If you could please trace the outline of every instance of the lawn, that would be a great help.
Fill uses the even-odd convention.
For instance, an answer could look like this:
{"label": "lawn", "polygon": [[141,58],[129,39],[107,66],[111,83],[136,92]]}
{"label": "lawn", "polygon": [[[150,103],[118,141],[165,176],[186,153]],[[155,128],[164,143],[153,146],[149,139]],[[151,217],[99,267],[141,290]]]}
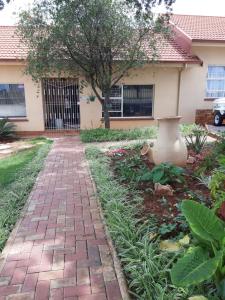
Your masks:
{"label": "lawn", "polygon": [[[203,144],[200,154],[195,153],[193,149],[197,149],[196,145],[189,145],[189,154],[195,158],[195,162],[181,169],[169,164],[160,165],[156,167],[145,158],[140,156],[140,143],[103,153],[99,148],[91,146],[87,147],[86,153],[97,188],[98,194],[101,201],[107,224],[116,248],[128,283],[129,290],[135,299],[168,300],[174,299],[217,300],[225,299],[223,284],[225,276],[224,269],[225,205],[223,204],[225,199],[225,137],[212,144]],[[169,184],[173,191],[173,194],[157,194],[154,183]],[[190,128],[185,128],[186,135]]]}
{"label": "lawn", "polygon": [[20,215],[20,213],[24,206],[35,181],[37,176],[43,165],[46,156],[51,146],[52,142],[51,140],[43,138],[37,138],[28,141],[28,143],[33,145],[33,148],[21,151],[9,157],[0,160],[0,250],[2,250],[9,235]]}

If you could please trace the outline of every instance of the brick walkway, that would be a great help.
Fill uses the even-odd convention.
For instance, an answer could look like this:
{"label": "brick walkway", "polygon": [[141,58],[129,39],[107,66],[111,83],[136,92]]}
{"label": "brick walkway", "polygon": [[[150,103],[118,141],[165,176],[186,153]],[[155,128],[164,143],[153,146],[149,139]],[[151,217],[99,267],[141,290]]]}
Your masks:
{"label": "brick walkway", "polygon": [[76,300],[121,300],[121,296],[105,234],[97,206],[97,202],[93,194],[93,188],[84,156],[84,150],[78,137],[57,139],[47,158],[44,169],[40,174],[31,195],[23,217],[17,229],[16,234],[12,234],[6,248],[3,252],[4,259],[0,266],[0,300],[28,300],[32,299],[39,300],[52,299],[57,300],[61,299]]}

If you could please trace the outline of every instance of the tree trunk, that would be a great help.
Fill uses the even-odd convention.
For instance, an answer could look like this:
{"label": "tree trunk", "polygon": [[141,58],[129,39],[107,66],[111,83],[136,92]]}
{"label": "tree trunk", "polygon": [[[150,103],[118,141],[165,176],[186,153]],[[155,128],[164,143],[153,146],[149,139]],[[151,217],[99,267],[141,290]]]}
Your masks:
{"label": "tree trunk", "polygon": [[104,117],[105,128],[111,129],[110,128],[110,122],[109,109],[110,95],[108,94],[106,94],[104,101],[103,107]]}

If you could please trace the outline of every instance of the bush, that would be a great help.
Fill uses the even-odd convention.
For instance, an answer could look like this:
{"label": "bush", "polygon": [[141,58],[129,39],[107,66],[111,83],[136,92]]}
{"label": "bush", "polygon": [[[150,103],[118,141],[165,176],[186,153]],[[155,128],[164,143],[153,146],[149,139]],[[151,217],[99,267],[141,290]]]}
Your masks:
{"label": "bush", "polygon": [[197,154],[199,154],[202,150],[207,140],[207,135],[208,135],[206,130],[202,128],[195,128],[197,129],[193,129],[192,133],[189,134],[185,136],[185,138],[188,148],[192,150]]}
{"label": "bush", "polygon": [[140,181],[153,181],[153,183],[168,184],[170,184],[176,182],[180,183],[184,182],[184,169],[180,167],[178,167],[170,163],[161,163],[160,165],[156,166],[151,171],[145,172],[147,173],[140,177]]}
{"label": "bush", "polygon": [[86,130],[81,130],[80,135],[82,142],[88,143],[93,142],[115,141],[128,140],[147,139],[151,139],[156,137],[156,133],[157,131],[156,127],[152,126],[153,127],[137,129],[123,130],[106,129],[102,128]]}
{"label": "bush", "polygon": [[7,119],[0,119],[0,141],[5,141],[3,140],[11,139],[15,138],[16,135],[15,134],[16,125],[10,122],[9,123]]}

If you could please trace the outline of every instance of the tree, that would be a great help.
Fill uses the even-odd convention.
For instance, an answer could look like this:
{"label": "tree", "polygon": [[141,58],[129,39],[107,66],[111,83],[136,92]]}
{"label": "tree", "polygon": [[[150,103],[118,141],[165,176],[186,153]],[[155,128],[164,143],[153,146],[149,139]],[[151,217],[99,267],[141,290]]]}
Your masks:
{"label": "tree", "polygon": [[151,9],[156,6],[158,5],[165,4],[166,8],[169,9],[170,9],[172,5],[175,1],[176,0],[127,0],[125,1],[129,4],[134,4],[134,5],[137,9],[139,12],[145,10],[143,11],[151,12]]}
{"label": "tree", "polygon": [[[86,83],[90,84],[95,95],[102,105],[104,115],[105,127],[110,129],[110,122],[109,113],[111,88],[132,68],[143,62],[153,58],[154,54],[156,35],[164,30],[164,26],[163,17],[161,16],[155,20],[152,16],[150,18],[143,14],[136,18],[130,5],[126,5],[124,1],[118,0],[36,0],[32,8],[21,13],[18,29],[18,33],[29,49],[28,53],[27,66],[26,71],[36,80],[40,79],[56,72],[60,74],[65,71],[72,76],[83,75]],[[147,57],[145,49],[146,45],[152,49],[152,54]]]}
{"label": "tree", "polygon": [[0,10],[2,10],[4,8],[5,4],[5,3],[9,3],[11,1],[9,0],[0,0]]}

